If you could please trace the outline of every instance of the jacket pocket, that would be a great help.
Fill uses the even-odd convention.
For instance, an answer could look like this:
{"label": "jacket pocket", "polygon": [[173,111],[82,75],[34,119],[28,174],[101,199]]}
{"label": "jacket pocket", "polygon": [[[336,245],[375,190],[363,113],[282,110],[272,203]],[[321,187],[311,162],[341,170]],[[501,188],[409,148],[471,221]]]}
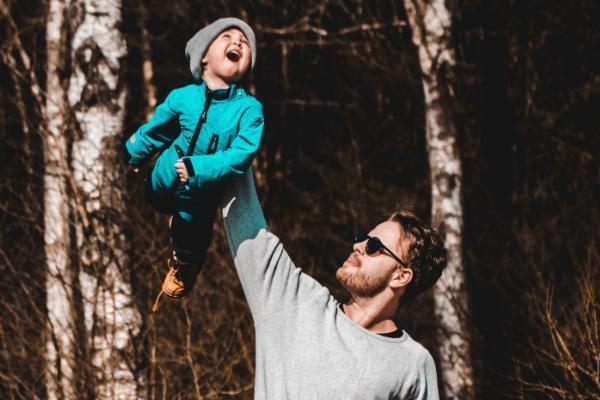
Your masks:
{"label": "jacket pocket", "polygon": [[206,154],[212,154],[216,152],[218,148],[219,144],[219,135],[215,133],[211,135],[211,137],[208,145],[206,150]]}
{"label": "jacket pocket", "polygon": [[232,130],[221,132],[217,132],[213,131],[211,135],[206,135],[203,149],[205,152],[205,154],[212,154],[216,152],[225,150],[229,148],[236,132],[233,128]]}

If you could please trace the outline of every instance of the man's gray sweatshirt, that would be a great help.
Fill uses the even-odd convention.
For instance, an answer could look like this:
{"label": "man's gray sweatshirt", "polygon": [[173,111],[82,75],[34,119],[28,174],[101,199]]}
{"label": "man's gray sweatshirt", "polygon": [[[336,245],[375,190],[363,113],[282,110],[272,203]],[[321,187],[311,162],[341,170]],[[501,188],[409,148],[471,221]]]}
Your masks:
{"label": "man's gray sweatshirt", "polygon": [[318,400],[354,399],[359,400],[382,399],[439,399],[435,365],[430,353],[405,332],[398,338],[385,337],[361,327],[346,316],[328,290],[293,264],[278,237],[269,231],[257,197],[251,169],[245,175],[237,177],[227,185],[223,198],[224,222],[235,265],[252,314],[256,331],[256,359],[255,400],[293,400],[297,399]]}

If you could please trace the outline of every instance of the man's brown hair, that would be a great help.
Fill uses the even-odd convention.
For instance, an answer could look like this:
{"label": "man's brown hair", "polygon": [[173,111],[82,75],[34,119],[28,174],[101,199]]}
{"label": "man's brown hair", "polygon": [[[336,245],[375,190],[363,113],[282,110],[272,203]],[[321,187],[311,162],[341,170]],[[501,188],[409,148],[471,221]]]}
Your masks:
{"label": "man's brown hair", "polygon": [[400,210],[391,214],[388,220],[399,223],[401,230],[401,241],[408,240],[409,242],[408,250],[404,256],[406,263],[413,273],[412,281],[408,285],[402,299],[402,303],[410,300],[431,287],[436,283],[447,263],[446,250],[442,239],[438,231],[418,218],[414,213],[406,210]]}

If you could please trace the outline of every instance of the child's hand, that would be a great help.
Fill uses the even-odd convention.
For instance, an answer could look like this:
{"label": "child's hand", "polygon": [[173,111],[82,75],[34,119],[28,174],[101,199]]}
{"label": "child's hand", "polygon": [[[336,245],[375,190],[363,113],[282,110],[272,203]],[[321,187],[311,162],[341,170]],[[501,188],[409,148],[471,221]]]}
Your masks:
{"label": "child's hand", "polygon": [[174,165],[180,179],[180,182],[184,183],[188,181],[189,177],[187,170],[184,163],[182,159],[180,157]]}

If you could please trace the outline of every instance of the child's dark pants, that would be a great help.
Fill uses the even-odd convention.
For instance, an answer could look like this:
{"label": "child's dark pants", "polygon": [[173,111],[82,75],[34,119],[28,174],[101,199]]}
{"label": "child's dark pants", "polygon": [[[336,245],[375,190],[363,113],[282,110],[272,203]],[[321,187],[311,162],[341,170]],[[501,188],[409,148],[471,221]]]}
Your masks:
{"label": "child's dark pants", "polygon": [[204,261],[213,236],[213,219],[204,223],[197,224],[188,222],[181,218],[178,213],[174,213],[171,225],[171,244],[173,249],[176,254],[178,260],[183,263],[195,263],[202,264]]}
{"label": "child's dark pants", "polygon": [[[217,189],[203,191],[199,197],[202,205],[201,207],[202,211],[201,215],[194,216],[194,222],[189,222],[183,219],[177,211],[181,202],[175,195],[175,191],[161,197],[152,190],[150,176],[146,180],[145,190],[147,199],[153,208],[160,213],[174,216],[171,223],[171,244],[179,262],[184,263],[193,263],[202,264],[205,260],[208,249],[212,241],[213,233],[213,225],[219,198]],[[175,190],[181,190],[180,187]]]}

